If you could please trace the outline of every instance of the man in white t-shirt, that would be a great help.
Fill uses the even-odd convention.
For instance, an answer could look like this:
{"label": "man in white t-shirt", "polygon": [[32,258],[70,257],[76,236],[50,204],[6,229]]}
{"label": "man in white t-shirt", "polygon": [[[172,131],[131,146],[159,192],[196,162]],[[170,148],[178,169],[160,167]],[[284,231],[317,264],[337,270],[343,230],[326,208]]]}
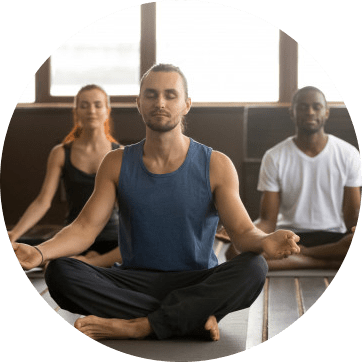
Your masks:
{"label": "man in white t-shirt", "polygon": [[[357,221],[360,205],[360,186],[362,186],[361,163],[357,149],[348,143],[332,135],[325,133],[324,127],[329,115],[329,111],[324,94],[316,87],[306,87],[299,90],[292,99],[291,116],[296,125],[296,135],[288,138],[267,151],[263,158],[259,175],[258,190],[263,192],[261,200],[260,217],[254,224],[262,230],[269,233],[280,228],[292,230],[300,236],[301,253],[284,260],[268,260],[269,269],[322,268],[338,268],[346,255],[353,236],[353,231]],[[231,246],[227,252],[228,260],[236,254]]]}

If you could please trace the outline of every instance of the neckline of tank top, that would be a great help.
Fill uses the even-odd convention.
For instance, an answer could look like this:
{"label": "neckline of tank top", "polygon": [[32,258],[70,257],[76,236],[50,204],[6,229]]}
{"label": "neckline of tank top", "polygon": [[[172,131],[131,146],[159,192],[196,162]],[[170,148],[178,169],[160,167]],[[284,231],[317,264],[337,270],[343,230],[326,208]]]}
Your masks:
{"label": "neckline of tank top", "polygon": [[140,142],[139,153],[138,151],[139,162],[143,171],[150,176],[156,178],[169,177],[173,176],[182,171],[182,169],[186,166],[189,161],[192,148],[193,148],[195,143],[193,139],[189,136],[190,142],[190,143],[185,160],[184,161],[179,168],[174,171],[168,173],[162,174],[156,174],[149,171],[144,164],[142,154],[143,156],[143,148],[145,141],[145,139]]}
{"label": "neckline of tank top", "polygon": [[[69,153],[68,162],[71,167],[78,172],[81,173],[86,176],[93,178],[96,176],[96,173],[89,173],[82,170],[73,165],[71,159],[71,145],[74,142],[70,142],[72,143],[66,146],[68,147]],[[112,149],[110,150],[114,150],[120,147],[114,148],[113,149],[114,145],[116,145],[121,146],[113,142],[111,142],[111,145]]]}

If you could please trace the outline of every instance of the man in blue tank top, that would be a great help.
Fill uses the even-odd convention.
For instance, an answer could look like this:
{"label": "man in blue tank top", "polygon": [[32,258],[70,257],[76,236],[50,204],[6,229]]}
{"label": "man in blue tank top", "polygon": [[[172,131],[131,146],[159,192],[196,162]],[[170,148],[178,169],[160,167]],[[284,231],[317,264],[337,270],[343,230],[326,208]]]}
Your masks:
{"label": "man in blue tank top", "polygon": [[[183,135],[183,120],[191,106],[186,80],[179,68],[169,65],[160,64],[153,67],[142,77],[137,106],[146,126],[146,139],[123,150],[112,151],[104,159],[97,174],[94,192],[78,218],[53,238],[37,247],[13,243],[14,250],[22,266],[27,270],[50,260],[46,273],[46,280],[51,295],[61,308],[86,316],[76,320],[75,327],[93,339],[138,339],[154,335],[157,339],[202,333],[212,340],[220,339],[218,323],[228,313],[249,307],[260,293],[265,281],[267,266],[262,253],[274,258],[283,258],[299,252],[299,237],[290,231],[281,230],[267,234],[256,228],[250,219],[240,199],[237,172],[228,157]],[[116,198],[118,199],[120,224],[119,243],[124,263],[108,269],[91,266],[70,257],[87,249],[108,220]],[[242,253],[231,260],[219,266],[212,248],[219,216],[231,238],[233,245]]]}

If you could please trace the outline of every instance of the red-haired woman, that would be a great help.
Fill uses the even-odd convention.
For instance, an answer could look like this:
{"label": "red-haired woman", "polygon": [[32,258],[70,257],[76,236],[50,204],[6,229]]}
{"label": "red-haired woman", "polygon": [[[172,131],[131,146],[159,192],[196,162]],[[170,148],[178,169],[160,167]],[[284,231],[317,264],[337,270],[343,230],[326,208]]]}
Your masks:
{"label": "red-haired woman", "polygon": [[[54,147],[49,154],[45,178],[40,192],[12,230],[8,232],[11,241],[15,241],[38,222],[46,213],[50,207],[61,177],[64,183],[68,205],[68,214],[66,220],[66,224],[70,223],[77,217],[93,191],[95,182],[95,175],[102,160],[107,153],[120,147],[120,146],[111,135],[110,118],[111,109],[108,95],[102,88],[96,85],[88,85],[80,89],[75,98],[75,105],[73,111],[74,126],[70,133],[66,136],[62,143]],[[76,257],[93,265],[108,267],[121,260],[118,244],[118,227],[117,212],[115,207],[108,222],[91,247],[84,255]]]}

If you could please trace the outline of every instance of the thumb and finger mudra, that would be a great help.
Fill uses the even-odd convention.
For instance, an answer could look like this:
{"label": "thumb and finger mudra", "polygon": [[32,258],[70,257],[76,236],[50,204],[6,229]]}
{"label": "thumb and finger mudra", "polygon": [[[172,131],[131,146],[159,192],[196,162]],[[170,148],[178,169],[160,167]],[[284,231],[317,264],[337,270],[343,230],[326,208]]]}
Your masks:
{"label": "thumb and finger mudra", "polygon": [[297,243],[299,243],[300,239],[300,237],[294,233],[293,232],[289,232],[292,233],[287,236],[287,241],[292,249],[293,252],[299,253],[300,249],[300,248]]}
{"label": "thumb and finger mudra", "polygon": [[275,257],[279,259],[280,258],[284,258],[289,256],[290,255],[294,254],[299,253],[300,249],[298,245],[296,244],[298,243],[300,238],[296,234],[291,231],[287,230],[279,230],[275,232],[276,240],[278,240],[276,248]]}

